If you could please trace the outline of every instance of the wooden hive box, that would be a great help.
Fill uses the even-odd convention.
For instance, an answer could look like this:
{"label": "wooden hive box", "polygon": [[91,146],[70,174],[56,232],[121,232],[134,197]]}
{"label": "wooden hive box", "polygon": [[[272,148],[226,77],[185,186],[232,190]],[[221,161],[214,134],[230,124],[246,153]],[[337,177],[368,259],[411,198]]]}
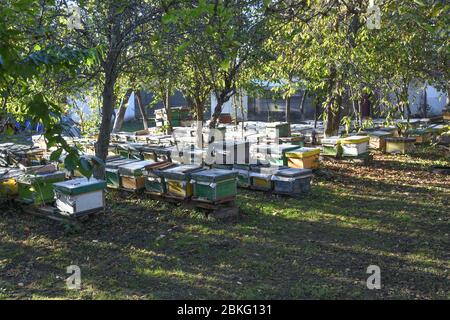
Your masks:
{"label": "wooden hive box", "polygon": [[233,171],[217,169],[211,169],[209,170],[203,170],[192,174],[191,178],[191,182],[193,185],[193,196],[195,199],[209,202],[215,202],[225,200],[231,200],[235,198],[237,190],[237,173]]}
{"label": "wooden hive box", "polygon": [[342,155],[342,148],[340,142],[340,137],[338,136],[334,136],[332,137],[324,138],[321,140],[322,146],[322,155],[326,156],[339,157]]}
{"label": "wooden hive box", "polygon": [[176,166],[175,164],[167,162],[159,162],[159,165],[145,171],[144,175],[146,179],[145,182],[145,188],[147,193],[158,195],[162,195],[167,192],[164,178],[161,173],[163,171]]}
{"label": "wooden hive box", "polygon": [[56,199],[56,207],[62,212],[72,215],[80,214],[104,209],[105,205],[104,189],[106,188],[106,181],[93,178],[89,179],[83,178],[56,183],[53,185]]}
{"label": "wooden hive box", "polygon": [[373,131],[369,133],[370,140],[369,141],[369,148],[382,151],[385,152],[386,148],[386,138],[394,136],[393,135],[393,133],[387,131],[377,130],[378,131]]}
{"label": "wooden hive box", "polygon": [[54,192],[53,183],[62,182],[65,178],[65,173],[58,171],[53,173],[33,174],[21,176],[18,180],[18,199],[20,202],[38,205],[49,203],[54,201]]}
{"label": "wooden hive box", "polygon": [[341,139],[340,141],[342,148],[342,154],[345,158],[346,156],[350,157],[357,157],[364,154],[368,153],[368,149],[370,138],[371,137],[365,136],[352,136]]}
{"label": "wooden hive box", "polygon": [[120,188],[121,184],[119,169],[120,166],[128,164],[139,161],[137,160],[121,158],[111,161],[107,161],[106,165],[105,172],[106,181],[108,188],[116,188],[114,189]]}
{"label": "wooden hive box", "polygon": [[145,171],[155,165],[155,162],[151,161],[138,161],[119,166],[118,170],[119,170],[120,179],[121,183],[121,188],[132,190],[141,190],[145,188],[145,182],[146,178],[144,176],[144,171]]}
{"label": "wooden hive box", "polygon": [[164,179],[166,187],[166,191],[167,195],[182,199],[187,199],[191,197],[193,192],[192,188],[191,179],[191,174],[200,170],[204,170],[201,166],[195,165],[182,165],[159,172]]}
{"label": "wooden hive box", "polygon": [[280,170],[272,176],[272,180],[274,188],[274,192],[279,194],[294,195],[298,195],[308,193],[311,191],[311,180],[313,176],[312,170],[306,169],[291,168],[289,169]]}
{"label": "wooden hive box", "polygon": [[406,154],[410,152],[414,149],[414,145],[417,139],[413,138],[396,137],[392,137],[390,138],[386,138],[386,153],[397,153]]}
{"label": "wooden hive box", "polygon": [[320,165],[319,161],[320,149],[318,148],[309,148],[305,147],[301,148],[285,153],[288,160],[288,165],[290,168],[313,169],[318,169]]}

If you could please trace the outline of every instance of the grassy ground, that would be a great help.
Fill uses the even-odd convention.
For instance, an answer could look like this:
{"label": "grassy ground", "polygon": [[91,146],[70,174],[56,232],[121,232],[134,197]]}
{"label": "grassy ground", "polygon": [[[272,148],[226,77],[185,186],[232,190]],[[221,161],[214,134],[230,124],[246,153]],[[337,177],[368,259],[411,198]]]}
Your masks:
{"label": "grassy ground", "polygon": [[[450,182],[449,177],[430,173],[429,166],[433,164],[449,164],[448,158],[428,148],[412,156],[394,156],[376,155],[371,167],[325,162],[321,175],[314,179],[312,195],[299,199],[278,198],[257,192],[240,190],[238,200],[242,215],[233,221],[215,221],[206,219],[202,213],[188,210],[166,203],[112,193],[108,195],[109,214],[86,222],[80,229],[22,214],[17,209],[8,208],[0,210],[0,298],[165,299],[184,298],[245,299],[353,298],[450,299],[450,223],[449,206]],[[79,292],[65,288],[66,266],[77,264],[82,271],[82,288]],[[366,286],[368,265],[378,265],[381,269],[382,290],[368,290]]]}

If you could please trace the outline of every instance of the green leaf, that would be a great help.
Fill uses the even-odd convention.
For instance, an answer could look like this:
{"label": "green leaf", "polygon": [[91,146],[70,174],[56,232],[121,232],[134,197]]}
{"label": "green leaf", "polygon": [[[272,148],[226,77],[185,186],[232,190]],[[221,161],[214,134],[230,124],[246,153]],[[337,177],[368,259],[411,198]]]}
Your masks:
{"label": "green leaf", "polygon": [[79,170],[82,175],[88,178],[90,178],[91,177],[93,172],[93,168],[89,161],[85,158],[80,158],[79,163]]}
{"label": "green leaf", "polygon": [[223,60],[220,64],[220,68],[225,71],[227,71],[229,68],[231,64],[231,61],[227,59],[225,60]]}
{"label": "green leaf", "polygon": [[78,156],[74,153],[70,153],[65,157],[64,162],[64,167],[69,171],[73,171],[77,168],[78,164]]}
{"label": "green leaf", "polygon": [[61,148],[59,149],[54,151],[50,156],[50,160],[53,161],[58,161],[60,159],[63,149]]}

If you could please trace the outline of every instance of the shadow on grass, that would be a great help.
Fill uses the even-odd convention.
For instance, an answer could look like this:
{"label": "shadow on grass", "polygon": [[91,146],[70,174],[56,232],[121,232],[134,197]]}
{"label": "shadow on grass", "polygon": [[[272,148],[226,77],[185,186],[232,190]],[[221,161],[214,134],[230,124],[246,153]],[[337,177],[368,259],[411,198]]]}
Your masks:
{"label": "shadow on grass", "polygon": [[[300,199],[269,197],[261,193],[242,191],[238,199],[243,215],[235,222],[209,221],[172,205],[145,199],[123,199],[113,206],[111,214],[88,221],[80,233],[68,234],[45,220],[28,219],[17,229],[13,224],[19,217],[7,216],[1,225],[2,256],[7,258],[2,271],[1,282],[13,294],[24,293],[28,296],[83,298],[159,298],[163,299],[190,298],[239,298],[293,298],[447,298],[449,285],[446,270],[450,257],[448,253],[448,225],[445,221],[433,223],[427,220],[427,215],[442,217],[445,212],[440,205],[429,206],[408,204],[408,199],[375,199],[369,196],[344,194],[327,186],[314,187],[313,195]],[[83,291],[79,292],[67,291],[64,282],[66,265],[77,264],[82,270]],[[366,288],[366,268],[373,263],[381,267],[383,290],[371,291]],[[406,218],[409,214],[424,210],[421,214]],[[25,284],[24,289],[17,286],[19,280]],[[15,273],[14,268],[20,270],[20,277]],[[400,209],[406,212],[399,215]]]}

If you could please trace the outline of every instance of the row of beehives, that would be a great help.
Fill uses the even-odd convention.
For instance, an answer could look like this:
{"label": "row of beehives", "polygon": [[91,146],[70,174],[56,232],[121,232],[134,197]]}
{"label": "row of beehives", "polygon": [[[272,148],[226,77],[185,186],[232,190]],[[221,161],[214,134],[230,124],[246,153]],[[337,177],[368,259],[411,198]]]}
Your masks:
{"label": "row of beehives", "polygon": [[104,197],[105,181],[94,179],[79,178],[71,180],[67,180],[67,176],[65,172],[59,171],[56,165],[51,164],[29,167],[21,169],[13,168],[0,168],[0,198],[3,200],[13,200],[19,203],[27,205],[41,206],[51,204],[62,213],[68,215],[76,215],[94,211],[102,210],[105,204]]}
{"label": "row of beehives", "polygon": [[141,161],[133,159],[120,158],[111,158],[106,165],[106,178],[108,187],[135,191],[144,190],[149,193],[162,196],[167,196],[183,200],[192,198],[197,200],[214,203],[235,199],[237,186],[291,195],[293,196],[309,192],[312,175],[312,171],[307,169],[297,169],[285,167],[262,165],[220,165],[204,166],[192,164],[176,164],[166,161]]}

